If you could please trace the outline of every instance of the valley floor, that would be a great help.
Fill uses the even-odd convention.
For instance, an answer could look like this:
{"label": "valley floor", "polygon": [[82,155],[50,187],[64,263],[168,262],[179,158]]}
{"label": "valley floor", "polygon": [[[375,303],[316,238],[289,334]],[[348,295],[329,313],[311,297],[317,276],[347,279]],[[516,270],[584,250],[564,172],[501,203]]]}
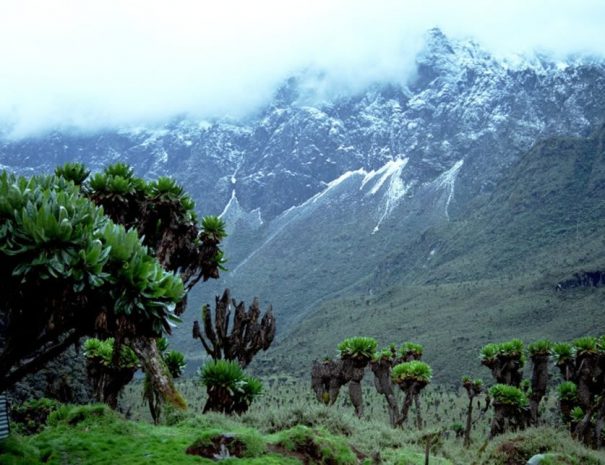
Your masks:
{"label": "valley floor", "polygon": [[[425,428],[419,432],[409,423],[402,429],[392,429],[387,423],[383,400],[368,386],[364,388],[366,409],[363,420],[355,418],[343,392],[337,404],[331,407],[322,406],[313,398],[307,385],[284,377],[265,381],[266,393],[254,403],[248,413],[241,416],[227,417],[220,414],[199,414],[204,401],[203,389],[190,381],[181,382],[180,388],[190,401],[189,411],[183,412],[166,409],[161,427],[148,422],[145,406],[141,400],[141,386],[134,384],[126,393],[121,403],[131,420],[100,405],[62,407],[49,417],[49,425],[39,434],[28,436],[14,434],[7,440],[0,442],[0,465],[118,464],[131,465],[156,464],[211,464],[220,459],[226,464],[267,465],[280,464],[371,465],[375,464],[408,465],[424,465],[426,438],[438,432],[439,440],[431,447],[429,463],[433,465],[523,465],[536,453],[551,453],[549,464],[582,465],[605,465],[605,453],[592,451],[573,441],[565,430],[557,423],[553,395],[543,410],[544,422],[553,425],[509,434],[489,442],[485,440],[491,412],[478,419],[472,434],[473,444],[466,450],[455,432],[465,413],[466,398],[461,394],[437,387],[431,389],[422,397]],[[188,449],[202,451],[217,458],[204,458],[186,453]],[[227,441],[226,451],[216,444]]]}

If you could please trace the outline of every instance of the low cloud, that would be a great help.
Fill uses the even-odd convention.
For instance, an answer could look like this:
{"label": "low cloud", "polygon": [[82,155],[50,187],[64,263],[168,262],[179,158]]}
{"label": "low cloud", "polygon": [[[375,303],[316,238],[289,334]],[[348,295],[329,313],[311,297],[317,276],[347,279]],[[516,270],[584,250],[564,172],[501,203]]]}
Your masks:
{"label": "low cloud", "polygon": [[324,73],[327,91],[353,92],[374,81],[404,82],[414,71],[414,59],[427,29],[436,25],[452,38],[473,38],[499,55],[540,51],[563,56],[573,53],[605,54],[605,3],[601,0],[500,1],[394,0],[312,0],[268,1],[223,0],[219,2],[142,0],[65,0],[61,2],[22,0],[4,5],[0,22],[0,121],[15,138],[53,129],[92,131],[112,127],[159,124],[173,117],[186,114],[196,118],[241,117],[263,105],[286,78],[307,69]]}

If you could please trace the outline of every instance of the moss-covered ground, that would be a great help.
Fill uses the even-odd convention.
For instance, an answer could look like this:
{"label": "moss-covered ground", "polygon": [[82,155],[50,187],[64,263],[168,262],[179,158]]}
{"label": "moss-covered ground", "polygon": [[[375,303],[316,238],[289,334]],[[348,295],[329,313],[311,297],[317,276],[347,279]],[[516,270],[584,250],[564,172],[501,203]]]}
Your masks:
{"label": "moss-covered ground", "polygon": [[[185,415],[171,425],[155,426],[143,421],[131,421],[101,405],[79,407],[67,406],[50,417],[49,424],[41,433],[31,436],[12,435],[9,439],[0,442],[0,463],[4,465],[123,464],[133,465],[162,464],[208,464],[217,462],[247,465],[312,464],[353,465],[363,463],[373,463],[372,458],[353,445],[350,437],[332,432],[326,427],[299,425],[269,434],[248,426],[238,418],[230,419],[218,414],[200,415]],[[394,440],[392,449],[385,452],[383,463],[412,464],[423,463],[424,457],[421,452],[410,446],[397,451],[400,441]],[[225,451],[217,450],[208,458],[187,454],[189,446],[207,447],[224,436],[235,438],[241,443],[236,451],[227,446]],[[442,458],[433,457],[432,463],[445,465],[452,463]]]}

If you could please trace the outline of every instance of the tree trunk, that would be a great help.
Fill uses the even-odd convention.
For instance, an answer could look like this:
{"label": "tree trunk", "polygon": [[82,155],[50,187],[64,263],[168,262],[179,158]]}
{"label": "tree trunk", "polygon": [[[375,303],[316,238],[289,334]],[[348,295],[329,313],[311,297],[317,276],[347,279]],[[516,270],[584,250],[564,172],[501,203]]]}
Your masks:
{"label": "tree trunk", "polygon": [[570,423],[571,419],[571,410],[573,409],[574,403],[568,400],[562,399],[561,399],[559,403],[562,416],[564,423]]}
{"label": "tree trunk", "polygon": [[342,371],[342,361],[337,361],[327,360],[325,361],[315,361],[312,367],[311,380],[312,388],[318,400],[327,405],[333,405],[337,399],[341,386],[346,383]]}
{"label": "tree trunk", "polygon": [[600,402],[601,403],[600,407],[598,411],[595,426],[595,448],[600,450],[603,445],[603,434],[602,434],[605,422],[605,400],[602,396]]}
{"label": "tree trunk", "polygon": [[86,365],[87,376],[92,386],[93,396],[96,401],[105,403],[113,409],[117,410],[119,396],[123,389],[133,378],[136,368],[115,367],[111,365],[107,366],[97,358],[92,358],[87,360]]}
{"label": "tree trunk", "polygon": [[514,431],[525,428],[527,424],[525,413],[525,411],[511,405],[498,403],[494,403],[494,416],[490,430],[489,439],[493,439],[497,435],[502,434],[510,430]]}
{"label": "tree trunk", "polygon": [[363,402],[361,385],[362,384],[358,381],[351,380],[349,384],[349,393],[351,401],[355,409],[355,413],[357,417],[361,418],[363,415]]}
{"label": "tree trunk", "polygon": [[597,354],[588,353],[584,353],[577,358],[577,368],[576,372],[577,380],[577,398],[581,407],[586,411],[591,407],[593,396],[594,385],[593,380],[593,376],[597,368],[598,362],[598,358]]}
{"label": "tree trunk", "polygon": [[533,363],[531,385],[531,393],[529,401],[530,413],[530,421],[533,426],[538,426],[539,410],[539,404],[546,393],[549,375],[548,370],[549,355],[535,355],[531,357]]}
{"label": "tree trunk", "polygon": [[470,448],[470,437],[472,426],[473,401],[473,397],[470,397],[467,412],[466,424],[464,436],[464,447],[468,448],[469,446]]}
{"label": "tree trunk", "polygon": [[202,412],[206,413],[210,411],[225,413],[232,413],[234,406],[233,396],[231,394],[228,389],[217,386],[207,388],[208,398]]}
{"label": "tree trunk", "polygon": [[398,426],[400,426],[404,424],[407,419],[408,413],[413,401],[414,394],[413,394],[411,389],[406,392],[406,393],[402,407],[401,414],[398,420]]}
{"label": "tree trunk", "polygon": [[399,407],[393,391],[393,385],[390,374],[391,368],[391,363],[386,360],[380,360],[376,362],[372,362],[371,367],[375,376],[374,381],[375,386],[378,392],[384,396],[387,402],[387,407],[391,426],[395,427],[397,424],[399,412]]}
{"label": "tree trunk", "polygon": [[128,344],[136,354],[141,362],[143,369],[149,376],[153,387],[165,401],[180,409],[186,409],[187,405],[181,394],[176,390],[171,377],[156,346],[156,342],[154,338],[140,337],[141,338],[131,339]]}
{"label": "tree trunk", "polygon": [[420,399],[419,395],[417,392],[414,399],[416,411],[416,425],[418,430],[422,430],[423,428],[423,424],[421,408]]}
{"label": "tree trunk", "polygon": [[350,399],[355,409],[356,416],[360,418],[363,416],[363,396],[361,386],[361,382],[363,378],[365,368],[370,361],[364,358],[362,359],[355,358],[353,359],[343,359],[343,371],[346,371],[346,375],[350,375],[349,390]]}

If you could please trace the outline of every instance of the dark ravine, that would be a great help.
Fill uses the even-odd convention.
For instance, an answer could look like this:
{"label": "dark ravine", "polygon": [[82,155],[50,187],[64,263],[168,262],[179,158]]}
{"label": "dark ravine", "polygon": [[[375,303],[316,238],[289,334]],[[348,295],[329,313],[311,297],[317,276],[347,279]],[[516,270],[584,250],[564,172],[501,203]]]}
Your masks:
{"label": "dark ravine", "polygon": [[[225,245],[230,269],[219,283],[199,285],[191,295],[184,323],[176,330],[176,346],[198,359],[202,353],[190,336],[191,322],[199,316],[200,307],[228,287],[243,300],[257,296],[274,307],[283,342],[266,354],[279,364],[304,338],[319,337],[312,351],[334,346],[333,341],[366,330],[372,314],[391,321],[380,338],[421,338],[430,357],[431,339],[468,337],[463,330],[458,335],[421,333],[410,306],[422,299],[433,312],[428,321],[445,321],[465,311],[480,314],[481,336],[504,337],[526,319],[539,294],[539,310],[563,296],[551,296],[555,286],[578,272],[605,269],[599,245],[605,214],[601,201],[604,196],[602,136],[589,137],[605,120],[605,63],[591,58],[573,58],[564,63],[541,56],[506,61],[492,56],[475,43],[450,40],[437,30],[429,31],[425,49],[417,58],[418,70],[414,81],[376,85],[359,94],[319,102],[302,94],[304,76],[288,80],[264,109],[242,121],[219,120],[208,122],[178,120],[157,129],[125,129],[94,134],[54,133],[16,141],[0,141],[0,166],[28,174],[52,171],[57,164],[80,159],[96,170],[118,160],[132,164],[139,176],[154,177],[167,174],[176,178],[198,200],[200,213],[224,214],[231,234]],[[551,317],[554,336],[570,321],[556,312]],[[340,322],[338,331],[321,323],[329,315]],[[507,302],[515,311],[506,317],[495,318]],[[485,297],[492,285],[501,302]],[[450,305],[455,313],[441,312],[441,305]],[[448,371],[447,355],[437,361]],[[353,300],[358,309],[346,310]]]}

